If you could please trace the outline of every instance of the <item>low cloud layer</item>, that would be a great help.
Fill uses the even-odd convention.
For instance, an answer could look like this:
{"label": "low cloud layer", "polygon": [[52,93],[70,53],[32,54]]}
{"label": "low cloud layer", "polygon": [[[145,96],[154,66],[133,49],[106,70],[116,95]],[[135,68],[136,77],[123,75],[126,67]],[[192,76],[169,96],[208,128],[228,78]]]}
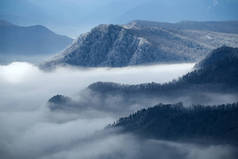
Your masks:
{"label": "low cloud layer", "polygon": [[56,94],[63,94],[73,96],[77,94],[88,85],[97,81],[110,81],[130,84],[134,84],[154,81],[162,83],[179,77],[192,69],[193,64],[164,65],[160,65],[140,67],[132,67],[117,69],[102,68],[92,69],[60,68],[53,72],[43,72],[36,67],[28,63],[13,63],[6,66],[0,66],[0,139],[0,159],[7,159],[85,159],[131,159],[135,158],[139,159],[148,158],[152,159],[160,157],[164,159],[220,159],[224,158],[231,159],[235,158],[236,153],[235,149],[229,146],[215,145],[217,146],[201,146],[189,144],[152,140],[143,140],[131,134],[119,134],[115,131],[112,132],[104,129],[104,127],[116,120],[116,116],[109,115],[106,111],[89,110],[82,112],[73,113],[65,112],[52,112],[46,106],[46,101],[52,96]]}
{"label": "low cloud layer", "polygon": [[16,110],[18,106],[22,111],[22,107],[29,107],[31,109],[37,108],[41,105],[45,103],[49,98],[57,94],[63,94],[69,96],[74,96],[89,85],[94,82],[100,81],[117,82],[131,84],[135,84],[148,82],[152,82],[152,81],[161,83],[166,82],[179,77],[191,70],[194,64],[182,64],[160,65],[140,67],[114,68],[116,69],[104,68],[87,69],[65,68],[60,68],[53,72],[43,72],[36,67],[28,63],[22,63],[16,62],[9,65],[4,66],[0,66],[0,97],[1,103],[0,107],[5,107],[3,109],[11,109]]}

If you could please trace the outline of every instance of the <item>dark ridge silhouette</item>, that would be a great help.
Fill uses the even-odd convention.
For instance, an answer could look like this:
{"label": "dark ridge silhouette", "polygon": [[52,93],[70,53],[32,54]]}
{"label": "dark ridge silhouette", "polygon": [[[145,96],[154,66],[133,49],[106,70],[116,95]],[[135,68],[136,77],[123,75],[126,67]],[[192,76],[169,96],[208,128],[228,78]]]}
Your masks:
{"label": "dark ridge silhouette", "polygon": [[48,105],[50,109],[50,110],[54,111],[57,110],[55,111],[59,110],[70,111],[74,109],[77,104],[69,97],[62,95],[56,95],[54,96],[48,100]]}
{"label": "dark ridge silhouette", "polygon": [[183,92],[187,91],[191,93],[191,89],[194,92],[198,91],[213,92],[224,92],[228,91],[233,92],[238,92],[238,49],[224,46],[223,47],[216,49],[210,53],[207,57],[197,64],[193,72],[188,73],[177,80],[172,81],[165,84],[152,83],[133,85],[126,85],[113,83],[103,82],[98,82],[90,85],[88,88],[95,93],[103,94],[104,96],[108,94],[113,95],[123,95],[126,97],[128,97],[140,94],[157,96],[162,95],[175,94],[173,95],[184,96]]}
{"label": "dark ridge silhouette", "polygon": [[130,132],[148,138],[167,140],[180,141],[193,142],[211,144],[231,144],[238,145],[238,103],[218,105],[216,106],[208,106],[196,105],[191,107],[185,108],[181,102],[177,104],[160,104],[150,108],[141,110],[124,118],[120,118],[117,122],[107,127],[110,128],[122,128],[121,132]]}

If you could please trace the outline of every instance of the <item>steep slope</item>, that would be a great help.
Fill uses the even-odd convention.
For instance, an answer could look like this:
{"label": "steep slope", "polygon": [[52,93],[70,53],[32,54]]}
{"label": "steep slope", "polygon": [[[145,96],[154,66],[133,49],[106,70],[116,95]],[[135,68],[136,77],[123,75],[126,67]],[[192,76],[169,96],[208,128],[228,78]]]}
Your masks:
{"label": "steep slope", "polygon": [[172,105],[170,104],[160,104],[153,107],[147,109],[143,109],[127,117],[119,119],[119,121],[109,127],[116,128],[122,128],[122,132],[132,132],[138,135],[142,135],[143,137],[150,138],[166,140],[174,140],[185,141],[212,144],[210,143],[223,144],[233,144],[238,145],[238,136],[236,135],[238,132],[237,119],[238,121],[238,103],[229,104],[225,105],[213,106],[203,106],[199,105],[188,108],[185,108],[181,103]]}
{"label": "steep slope", "polygon": [[[107,66],[110,67],[119,67],[133,65],[159,63],[185,62],[192,61],[196,61],[207,55],[212,50],[225,44],[234,47],[238,47],[238,34],[212,32],[209,30],[191,30],[185,29],[174,24],[176,27],[168,27],[162,23],[142,21],[135,21],[127,25],[100,25],[94,28],[88,33],[82,35],[68,48],[62,53],[42,65],[42,68],[50,68],[59,65],[69,65],[89,67]],[[224,27],[226,27],[226,23],[224,21]]]}
{"label": "steep slope", "polygon": [[21,56],[44,55],[56,53],[62,50],[72,42],[72,39],[68,37],[56,34],[45,27],[40,25],[31,26],[27,27],[18,26],[5,21],[0,21],[0,55],[7,58],[7,56]]}
{"label": "steep slope", "polygon": [[[164,62],[168,60],[173,62],[178,61],[184,61],[184,57],[170,53],[165,53],[150,42],[142,36],[137,35],[135,31],[123,27],[118,25],[101,25],[91,30],[93,31],[86,34],[81,35],[74,43],[71,47],[67,49],[60,55],[51,61],[48,62],[44,65],[47,67],[53,66],[59,64],[65,64],[90,67],[105,66],[118,67],[130,65],[152,63],[160,61]],[[189,58],[186,59],[189,60]]]}
{"label": "steep slope", "polygon": [[[213,70],[219,68],[232,67],[234,68],[238,66],[237,60],[238,58],[238,48],[233,48],[224,46],[222,47],[217,49],[210,53],[209,55],[196,65],[196,68],[201,69],[211,69]],[[229,70],[231,69],[227,69],[226,71]],[[225,70],[224,71],[225,73]]]}

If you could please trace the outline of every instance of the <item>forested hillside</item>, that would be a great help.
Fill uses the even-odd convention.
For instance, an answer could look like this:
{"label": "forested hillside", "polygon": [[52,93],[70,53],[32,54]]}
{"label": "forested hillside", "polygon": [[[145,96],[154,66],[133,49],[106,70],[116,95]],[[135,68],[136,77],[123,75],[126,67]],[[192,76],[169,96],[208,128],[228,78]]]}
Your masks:
{"label": "forested hillside", "polygon": [[238,145],[238,103],[209,106],[196,105],[194,106],[185,108],[181,103],[176,104],[160,104],[153,107],[147,109],[143,109],[127,117],[117,120],[119,121],[108,127],[122,128],[122,132],[131,132],[144,137],[149,138],[166,140],[189,141],[201,143],[232,144]]}

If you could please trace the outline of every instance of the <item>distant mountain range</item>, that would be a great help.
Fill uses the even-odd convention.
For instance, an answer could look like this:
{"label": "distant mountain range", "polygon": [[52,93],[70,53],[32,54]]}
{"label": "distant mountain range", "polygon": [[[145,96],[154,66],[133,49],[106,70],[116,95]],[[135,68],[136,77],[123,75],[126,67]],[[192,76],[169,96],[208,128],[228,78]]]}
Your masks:
{"label": "distant mountain range", "polygon": [[181,30],[194,30],[209,31],[213,32],[230,33],[238,34],[238,28],[237,30],[238,22],[238,21],[197,21],[183,21],[175,23],[157,22],[151,21],[135,20],[128,24],[131,25],[135,25],[142,28],[155,27],[159,27],[176,30],[176,29]]}
{"label": "distant mountain range", "polygon": [[188,73],[177,80],[172,81],[164,84],[154,83],[149,83],[134,85],[130,85],[105,82],[99,82],[89,85],[87,89],[83,91],[79,102],[74,101],[70,98],[58,95],[49,100],[51,110],[78,110],[83,109],[88,106],[95,106],[96,109],[108,110],[113,111],[119,110],[122,114],[134,108],[141,108],[145,106],[152,105],[159,103],[171,103],[182,102],[187,105],[198,104],[209,104],[226,103],[228,99],[235,102],[238,98],[238,48],[224,47],[213,50],[207,57],[197,64],[192,72]]}
{"label": "distant mountain range", "polygon": [[17,56],[23,56],[27,57],[32,56],[39,56],[53,54],[58,52],[66,48],[72,41],[72,39],[68,37],[56,34],[47,28],[43,26],[39,25],[23,27],[24,26],[18,26],[5,21],[0,20],[0,55],[1,61],[7,60],[9,56],[15,57],[17,61]]}
{"label": "distant mountain range", "polygon": [[109,127],[112,128],[121,128],[121,132],[133,133],[142,136],[146,138],[188,142],[192,142],[206,144],[229,144],[238,145],[238,127],[237,123],[238,119],[238,103],[218,105],[216,106],[206,106],[198,105],[187,108],[182,105],[182,102],[177,104],[160,104],[153,107],[147,109],[143,109],[127,117],[119,119],[118,121]]}
{"label": "distant mountain range", "polygon": [[206,56],[211,50],[224,45],[234,47],[238,47],[238,22],[234,21],[228,22],[192,22],[170,23],[166,23],[143,21],[134,21],[126,25],[100,25],[94,28],[89,32],[80,36],[74,43],[63,52],[47,62],[41,65],[42,68],[53,68],[59,65],[67,65],[89,67],[121,67],[131,65],[135,65],[159,63],[192,62],[197,61]]}
{"label": "distant mountain range", "polygon": [[0,19],[4,19],[23,24],[34,24],[39,23],[46,26],[47,25],[53,26],[58,31],[68,33],[75,37],[75,32],[79,33],[85,31],[85,27],[96,25],[100,23],[106,23],[123,24],[136,19],[148,20],[153,21],[174,22],[186,20],[205,21],[217,21],[238,20],[238,16],[237,12],[238,8],[238,0],[175,0],[171,1],[165,0],[122,0],[118,1],[112,0],[101,1],[95,0],[85,1],[85,3],[81,3],[81,1],[71,0],[70,2],[66,1],[52,0],[45,2],[46,1],[23,0],[0,0]]}

